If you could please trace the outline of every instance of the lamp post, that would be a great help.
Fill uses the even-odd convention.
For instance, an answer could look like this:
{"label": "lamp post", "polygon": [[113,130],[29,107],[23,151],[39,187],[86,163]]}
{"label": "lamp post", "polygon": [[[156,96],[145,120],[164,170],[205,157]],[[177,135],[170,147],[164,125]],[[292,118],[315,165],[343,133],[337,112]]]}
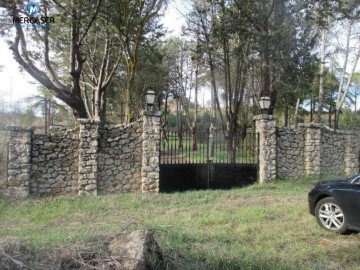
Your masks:
{"label": "lamp post", "polygon": [[155,98],[155,91],[154,91],[150,89],[149,88],[145,95],[146,101],[146,105],[145,110],[148,111],[153,111],[153,109]]}
{"label": "lamp post", "polygon": [[262,114],[268,114],[268,110],[270,107],[271,101],[270,97],[266,96],[262,96],[260,99],[260,106]]}

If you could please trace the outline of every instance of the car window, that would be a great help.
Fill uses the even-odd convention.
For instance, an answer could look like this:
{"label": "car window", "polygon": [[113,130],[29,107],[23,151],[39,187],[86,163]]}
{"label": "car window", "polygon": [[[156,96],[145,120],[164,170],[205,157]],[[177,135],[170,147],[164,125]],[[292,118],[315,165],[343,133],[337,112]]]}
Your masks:
{"label": "car window", "polygon": [[360,184],[360,175],[359,175],[355,177],[354,178],[351,182],[354,184]]}

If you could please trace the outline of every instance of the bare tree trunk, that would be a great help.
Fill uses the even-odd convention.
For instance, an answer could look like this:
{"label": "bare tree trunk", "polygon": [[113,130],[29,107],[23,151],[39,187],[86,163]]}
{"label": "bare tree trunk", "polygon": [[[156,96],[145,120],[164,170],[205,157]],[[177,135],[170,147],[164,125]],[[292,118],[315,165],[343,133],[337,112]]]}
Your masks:
{"label": "bare tree trunk", "polygon": [[45,134],[48,134],[49,130],[49,101],[46,97],[44,100],[44,116],[45,124],[44,126],[45,130]]}
{"label": "bare tree trunk", "polygon": [[339,118],[342,106],[349,92],[351,84],[360,55],[360,45],[358,48],[352,68],[350,72],[349,78],[347,79],[347,83],[345,88],[343,92],[343,89],[345,78],[347,63],[349,55],[349,49],[351,34],[351,30],[353,23],[351,20],[350,22],[347,34],[347,41],[345,58],[343,68],[343,72],[341,80],[339,85],[338,100],[337,98],[335,117],[335,128],[338,128]]}
{"label": "bare tree trunk", "polygon": [[[215,73],[212,61],[211,55],[209,52],[209,62],[211,74],[211,80],[213,87],[212,86],[211,99],[211,121],[209,131],[209,157],[211,160],[214,156],[214,136],[215,130],[216,104],[215,102],[216,98],[216,88]],[[222,121],[222,125],[224,125],[223,120],[221,116]]]}
{"label": "bare tree trunk", "polygon": [[125,123],[130,123],[131,121],[131,114],[132,116],[131,109],[131,103],[130,105],[131,99],[131,89],[130,91],[131,86],[130,82],[128,82],[125,91],[125,102],[124,107]]}
{"label": "bare tree trunk", "polygon": [[311,97],[310,106],[310,122],[313,122],[314,118],[313,120],[314,116],[314,112],[315,108],[314,109],[315,105],[314,102],[313,97]]}
{"label": "bare tree trunk", "polygon": [[179,106],[179,102],[177,99],[177,126],[178,130],[177,134],[178,140],[178,149],[182,149],[183,147],[183,125],[181,117],[182,111],[180,111]]}
{"label": "bare tree trunk", "polygon": [[285,106],[284,117],[284,126],[287,127],[288,127],[289,123],[288,124],[289,112],[289,108],[286,104]]}
{"label": "bare tree trunk", "polygon": [[298,120],[299,122],[298,114],[300,103],[300,99],[297,99],[297,101],[295,111],[295,117],[294,115],[295,119],[295,128],[299,127],[298,126]]}
{"label": "bare tree trunk", "polygon": [[238,130],[237,127],[237,123],[232,120],[229,124],[229,127],[227,137],[227,146],[228,160],[230,163],[234,163],[236,162],[236,158],[237,134]]}
{"label": "bare tree trunk", "polygon": [[195,90],[194,88],[195,94],[195,101],[194,114],[194,118],[193,122],[191,126],[192,146],[192,151],[197,151],[197,132],[196,134],[197,128],[197,124],[198,98],[198,65],[197,65],[195,73]]}
{"label": "bare tree trunk", "polygon": [[195,126],[196,127],[192,127],[191,133],[192,147],[192,151],[195,151],[193,152],[197,151],[197,127]]}
{"label": "bare tree trunk", "polygon": [[100,108],[99,117],[101,125],[102,126],[104,126],[106,122],[106,106],[107,102],[106,95],[106,91],[101,91],[100,104]]}
{"label": "bare tree trunk", "polygon": [[319,79],[320,77],[319,90],[319,94],[318,109],[316,117],[316,122],[321,122],[321,117],[323,104],[324,90],[324,78],[325,60],[325,56],[326,42],[328,30],[324,29],[322,29],[320,30],[321,42],[321,51],[320,70]]}
{"label": "bare tree trunk", "polygon": [[183,149],[183,128],[181,124],[179,131],[178,129],[178,147],[179,151],[181,149]]}

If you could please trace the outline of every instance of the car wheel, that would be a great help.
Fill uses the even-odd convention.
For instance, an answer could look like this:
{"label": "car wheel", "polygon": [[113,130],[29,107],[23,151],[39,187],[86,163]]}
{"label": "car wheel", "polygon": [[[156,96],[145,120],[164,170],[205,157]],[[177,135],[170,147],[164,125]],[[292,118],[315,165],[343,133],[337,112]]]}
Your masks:
{"label": "car wheel", "polygon": [[339,234],[343,234],[348,231],[347,224],[347,218],[344,212],[338,204],[335,199],[331,197],[328,197],[323,199],[318,202],[315,208],[315,212],[316,218],[321,227],[325,228],[327,230],[339,233]]}

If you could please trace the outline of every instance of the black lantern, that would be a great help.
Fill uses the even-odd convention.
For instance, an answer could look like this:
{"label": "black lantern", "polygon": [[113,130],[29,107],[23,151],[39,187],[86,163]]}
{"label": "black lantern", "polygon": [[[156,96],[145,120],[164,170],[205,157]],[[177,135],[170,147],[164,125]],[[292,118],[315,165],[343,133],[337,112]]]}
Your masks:
{"label": "black lantern", "polygon": [[260,104],[261,112],[264,114],[268,114],[268,110],[270,107],[271,101],[270,97],[266,96],[262,96],[260,99]]}
{"label": "black lantern", "polygon": [[150,89],[149,88],[145,95],[146,99],[146,109],[147,111],[151,111],[154,105],[155,97],[155,91],[154,91]]}

